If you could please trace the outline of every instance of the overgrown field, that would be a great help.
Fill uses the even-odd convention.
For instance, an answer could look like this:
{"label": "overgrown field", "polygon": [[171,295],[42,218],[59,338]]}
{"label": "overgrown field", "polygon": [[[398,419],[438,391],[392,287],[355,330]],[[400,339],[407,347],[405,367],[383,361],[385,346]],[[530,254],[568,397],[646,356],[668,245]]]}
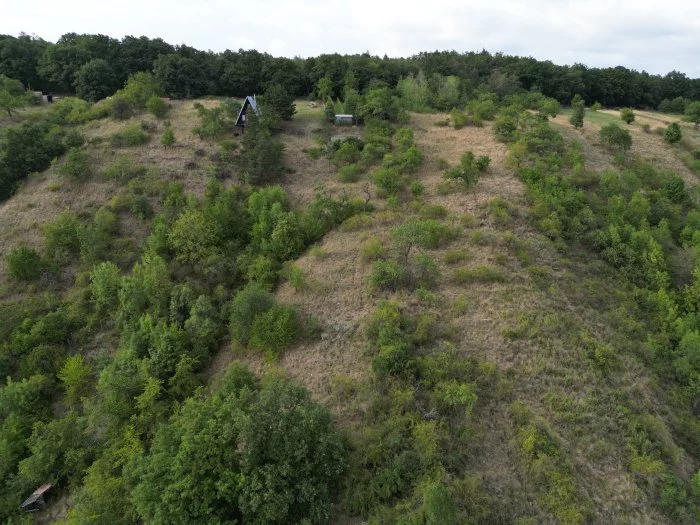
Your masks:
{"label": "overgrown field", "polygon": [[[312,106],[298,99],[293,117],[289,98],[262,97],[260,120],[251,114],[245,133],[235,134],[233,124],[239,105],[229,99],[175,100],[170,108],[157,108],[158,88],[149,76],[139,76],[102,107],[73,99],[32,111],[17,122],[17,145],[32,171],[0,206],[0,375],[7,378],[0,391],[0,518],[14,524],[39,520],[69,523],[368,523],[375,524],[696,523],[700,517],[700,213],[693,129],[684,125],[685,146],[641,127],[656,116],[638,114],[639,123],[610,134],[600,131],[620,117],[588,110],[581,126],[573,128],[554,100],[531,93],[502,97],[482,92],[448,115],[425,107],[419,114],[384,86]],[[46,481],[53,483],[47,508],[36,516],[21,513],[19,503]],[[349,128],[331,124],[333,114],[345,112],[353,95],[359,122]]]}

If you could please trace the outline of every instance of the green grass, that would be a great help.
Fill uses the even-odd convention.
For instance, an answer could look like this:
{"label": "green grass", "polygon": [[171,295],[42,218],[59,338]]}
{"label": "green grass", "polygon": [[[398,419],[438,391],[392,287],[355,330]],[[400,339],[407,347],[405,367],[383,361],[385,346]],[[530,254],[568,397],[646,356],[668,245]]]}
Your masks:
{"label": "green grass", "polygon": [[457,283],[464,284],[475,282],[489,283],[490,282],[506,282],[508,279],[504,271],[496,266],[483,264],[472,267],[466,267],[458,268],[453,274],[454,279]]}

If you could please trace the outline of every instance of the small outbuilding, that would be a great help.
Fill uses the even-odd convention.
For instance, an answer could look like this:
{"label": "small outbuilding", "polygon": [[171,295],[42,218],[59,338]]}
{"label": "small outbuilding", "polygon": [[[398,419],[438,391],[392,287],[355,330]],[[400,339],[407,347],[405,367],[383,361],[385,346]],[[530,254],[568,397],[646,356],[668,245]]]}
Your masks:
{"label": "small outbuilding", "polygon": [[42,510],[45,506],[44,494],[53,486],[49,483],[46,483],[41,486],[30,495],[20,506],[24,511],[29,512],[36,512]]}
{"label": "small outbuilding", "polygon": [[248,109],[252,109],[256,116],[260,117],[255,95],[252,96],[246,96],[240,111],[239,112],[235,125],[243,128],[246,124],[247,116]]}
{"label": "small outbuilding", "polygon": [[336,114],[335,117],[335,124],[338,125],[352,125],[353,123],[353,115],[349,114]]}

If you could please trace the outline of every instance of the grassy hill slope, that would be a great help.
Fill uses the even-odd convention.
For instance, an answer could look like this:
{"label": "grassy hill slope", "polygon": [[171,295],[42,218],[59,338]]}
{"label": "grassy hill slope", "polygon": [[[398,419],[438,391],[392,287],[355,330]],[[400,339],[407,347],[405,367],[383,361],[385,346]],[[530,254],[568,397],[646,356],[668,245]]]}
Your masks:
{"label": "grassy hill slope", "polygon": [[[331,409],[335,423],[347,434],[350,449],[348,482],[334,509],[337,523],[395,523],[401,517],[424,516],[447,485],[458,523],[670,523],[693,520],[679,494],[700,466],[697,445],[684,421],[694,419],[653,366],[646,343],[648,314],[640,309],[636,290],[624,276],[579,243],[548,234],[538,227],[531,192],[509,161],[508,146],[495,140],[492,123],[458,130],[438,125],[447,115],[412,114],[408,125],[424,158],[421,168],[409,178],[422,184],[422,194],[414,199],[405,188],[397,201],[383,197],[366,172],[354,183],[341,183],[330,160],[305,153],[336,132],[321,121],[322,110],[297,101],[298,114],[281,131],[287,172],[279,181],[295,209],[306,209],[318,193],[341,199],[367,199],[376,210],[349,218],[293,262],[297,278],[288,277],[274,292],[278,303],[293,305],[304,318],[315,320],[314,335],[294,344],[277,359],[270,359],[226,339],[205,369],[206,380],[217,385],[230,361],[241,358],[257,372],[294,378]],[[153,225],[151,218],[139,217],[133,200],[144,196],[155,213],[161,212],[168,184],[181,183],[186,194],[204,197],[209,176],[217,173],[229,187],[240,174],[233,163],[221,168],[217,143],[196,138],[190,130],[198,123],[191,101],[175,101],[168,117],[178,142],[169,149],[158,143],[164,123],[143,114],[121,122],[99,120],[82,125],[93,174],[84,182],[70,182],[53,167],[29,178],[15,196],[0,205],[0,289],[4,303],[48,291],[69,298],[77,283],[87,279],[76,261],[65,266],[53,279],[24,287],[7,279],[4,256],[20,242],[41,250],[43,228],[68,208],[88,222],[102,205],[110,208],[119,220],[119,232],[111,242],[122,267],[133,266]],[[579,142],[587,170],[615,170],[615,158],[598,145],[597,130],[612,116],[588,113],[583,131],[572,131],[562,115],[549,122],[570,142]],[[634,124],[632,154],[679,174],[688,186],[697,183],[697,175],[682,162],[678,151]],[[471,189],[445,181],[442,174],[467,151],[490,157],[490,166]],[[430,274],[409,285],[371,286],[379,262],[404,261],[406,266],[424,264]],[[432,221],[445,231],[439,243],[402,245],[397,228],[413,221]],[[391,346],[409,346],[411,354],[402,373],[377,373],[382,338],[392,329]],[[104,348],[113,355],[118,344],[114,326],[107,325],[81,344],[80,353]],[[110,145],[110,136],[134,126],[145,129],[151,140],[145,145],[117,148]],[[127,183],[107,179],[103,172],[118,162],[147,168]],[[640,113],[639,124],[661,118]],[[347,131],[362,136],[362,127]],[[689,140],[698,139],[685,127]]]}

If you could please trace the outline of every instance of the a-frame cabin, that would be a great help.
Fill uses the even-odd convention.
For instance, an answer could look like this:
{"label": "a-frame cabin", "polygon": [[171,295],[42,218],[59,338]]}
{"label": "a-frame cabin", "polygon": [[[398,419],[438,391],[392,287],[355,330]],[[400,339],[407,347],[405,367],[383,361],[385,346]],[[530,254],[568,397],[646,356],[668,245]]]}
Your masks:
{"label": "a-frame cabin", "polygon": [[235,125],[241,127],[245,127],[246,123],[248,108],[252,109],[255,115],[259,117],[259,112],[254,94],[253,96],[246,96],[242,106],[239,112]]}

